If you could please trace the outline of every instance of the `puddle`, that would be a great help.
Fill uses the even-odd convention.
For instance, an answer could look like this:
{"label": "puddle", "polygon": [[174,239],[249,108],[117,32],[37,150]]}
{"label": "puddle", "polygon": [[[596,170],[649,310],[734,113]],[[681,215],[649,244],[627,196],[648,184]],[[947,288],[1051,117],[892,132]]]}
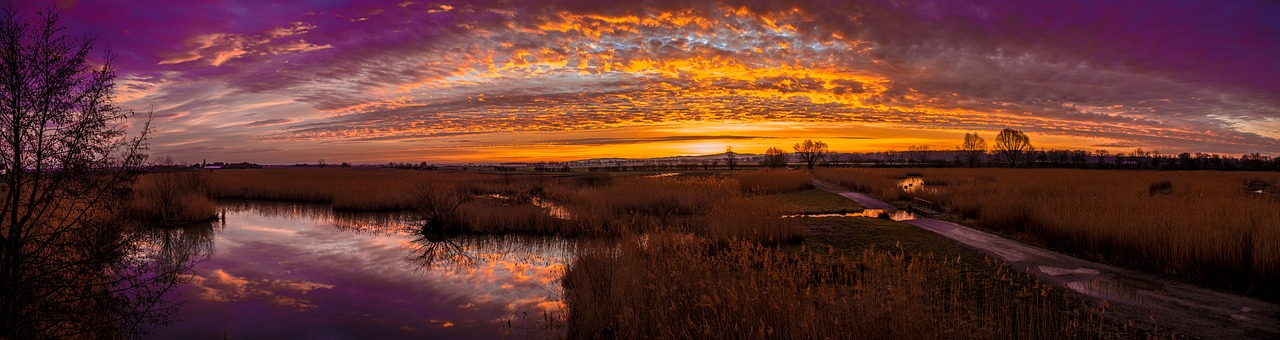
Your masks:
{"label": "puddle", "polygon": [[547,210],[548,215],[554,218],[566,220],[572,220],[573,216],[569,211],[562,206],[549,201],[536,197],[532,199],[532,204]]}
{"label": "puddle", "polygon": [[910,193],[922,190],[926,186],[922,177],[907,177],[898,182],[898,186],[906,192]]}
{"label": "puddle", "polygon": [[671,173],[664,173],[651,175],[643,176],[645,178],[654,178],[671,177],[680,175],[682,173],[673,172],[669,172]]}
{"label": "puddle", "polygon": [[[530,203],[546,210],[547,214],[553,218],[567,220],[572,220],[573,216],[569,211],[562,206],[548,200],[537,197],[532,197]],[[494,199],[506,201],[514,200],[513,198],[507,195],[501,194],[487,194],[485,195],[479,195],[476,197]]]}
{"label": "puddle", "polygon": [[915,214],[901,210],[866,209],[860,212],[852,213],[822,214],[806,214],[786,215],[781,217],[786,218],[808,217],[817,218],[848,217],[857,217],[880,218],[881,215],[887,215],[891,219],[897,221],[902,221],[913,220],[917,218]]}
{"label": "puddle", "polygon": [[1120,301],[1139,304],[1145,302],[1144,292],[1164,291],[1163,284],[1146,280],[1123,276],[1117,276],[1110,279],[1097,279],[1086,281],[1075,281],[1066,283],[1066,287],[1083,294],[1112,301]]}
{"label": "puddle", "polygon": [[1251,319],[1246,313],[1247,313],[1251,312],[1251,308],[1247,307],[1243,307],[1239,309],[1241,313],[1234,313],[1230,315],[1233,319],[1244,321],[1248,320],[1252,320]]}
{"label": "puddle", "polygon": [[932,185],[925,181],[923,177],[913,176],[903,178],[897,183],[898,187],[905,192],[911,194],[936,193],[943,189],[944,185],[934,184]]}
{"label": "puddle", "polygon": [[1048,266],[1042,266],[1044,265],[1038,267],[1040,271],[1046,274],[1053,276],[1057,276],[1069,274],[1086,275],[1097,275],[1100,273],[1098,270],[1089,268],[1079,268],[1072,270]]}

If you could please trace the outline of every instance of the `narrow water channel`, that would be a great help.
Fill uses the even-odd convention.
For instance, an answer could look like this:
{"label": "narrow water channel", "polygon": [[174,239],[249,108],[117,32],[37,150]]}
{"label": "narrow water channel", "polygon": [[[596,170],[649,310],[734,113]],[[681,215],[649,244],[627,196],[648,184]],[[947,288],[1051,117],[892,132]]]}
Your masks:
{"label": "narrow water channel", "polygon": [[801,217],[820,218],[843,217],[853,217],[884,218],[891,219],[895,221],[906,221],[913,220],[917,218],[916,214],[906,211],[893,209],[889,210],[883,209],[865,209],[859,212],[845,213],[807,214],[787,215],[781,217],[786,218],[794,218]]}
{"label": "narrow water channel", "polygon": [[327,205],[251,202],[218,202],[223,218],[212,227],[212,237],[205,237],[207,258],[195,264],[188,284],[178,286],[170,297],[186,301],[170,324],[154,330],[151,337],[161,339],[186,338],[456,338],[541,337],[549,335],[542,317],[564,312],[559,282],[573,247],[564,239],[548,237],[425,235],[413,231],[402,214],[334,214]]}

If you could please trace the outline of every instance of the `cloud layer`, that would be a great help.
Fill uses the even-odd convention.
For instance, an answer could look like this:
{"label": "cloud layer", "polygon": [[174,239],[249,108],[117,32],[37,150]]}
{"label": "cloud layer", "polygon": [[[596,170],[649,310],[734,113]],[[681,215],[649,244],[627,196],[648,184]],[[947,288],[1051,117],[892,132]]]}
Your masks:
{"label": "cloud layer", "polygon": [[[1280,153],[1280,35],[1280,4],[1271,1],[1219,2],[1028,1],[825,1],[646,1],[603,4],[595,1],[337,2],[315,5],[304,2],[219,1],[201,4],[76,2],[61,11],[70,31],[94,33],[120,56],[120,98],[125,105],[157,113],[154,151],[191,159],[208,158],[287,162],[327,157],[366,161],[441,159],[468,160],[576,158],[580,156],[646,156],[703,151],[688,145],[741,142],[742,133],[714,129],[672,132],[677,126],[757,126],[754,139],[825,138],[876,135],[867,131],[896,131],[884,144],[849,138],[836,146],[852,152],[922,143],[949,149],[957,132],[1021,128],[1050,146],[1089,149],[1129,146],[1173,152]],[[632,148],[590,149],[601,141],[636,140]],[[485,145],[520,145],[535,149],[514,155]]]}

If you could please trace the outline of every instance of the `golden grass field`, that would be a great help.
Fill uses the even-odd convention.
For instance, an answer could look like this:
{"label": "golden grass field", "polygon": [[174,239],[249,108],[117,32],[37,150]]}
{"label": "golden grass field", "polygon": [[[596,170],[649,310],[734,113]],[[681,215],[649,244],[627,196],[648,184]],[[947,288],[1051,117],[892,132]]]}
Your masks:
{"label": "golden grass field", "polygon": [[[820,178],[891,199],[922,198],[936,203],[979,226],[1096,260],[1152,270],[1201,283],[1245,292],[1274,301],[1280,297],[1280,200],[1277,173],[1113,171],[1056,169],[819,169],[815,174]],[[922,175],[925,188],[906,190],[897,184],[909,173]]]}

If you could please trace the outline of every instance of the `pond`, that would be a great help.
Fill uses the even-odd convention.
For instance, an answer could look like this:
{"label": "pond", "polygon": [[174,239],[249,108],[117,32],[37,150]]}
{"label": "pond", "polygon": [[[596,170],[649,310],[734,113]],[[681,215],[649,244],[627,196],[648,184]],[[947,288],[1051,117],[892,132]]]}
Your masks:
{"label": "pond", "polygon": [[217,204],[223,218],[212,227],[204,260],[195,264],[186,285],[176,286],[170,297],[186,301],[169,325],[152,330],[152,338],[448,338],[543,337],[554,335],[543,318],[562,319],[565,310],[559,281],[572,252],[572,245],[562,238],[517,236],[466,236],[416,233],[403,214],[345,214],[332,212],[327,205],[224,201]]}

